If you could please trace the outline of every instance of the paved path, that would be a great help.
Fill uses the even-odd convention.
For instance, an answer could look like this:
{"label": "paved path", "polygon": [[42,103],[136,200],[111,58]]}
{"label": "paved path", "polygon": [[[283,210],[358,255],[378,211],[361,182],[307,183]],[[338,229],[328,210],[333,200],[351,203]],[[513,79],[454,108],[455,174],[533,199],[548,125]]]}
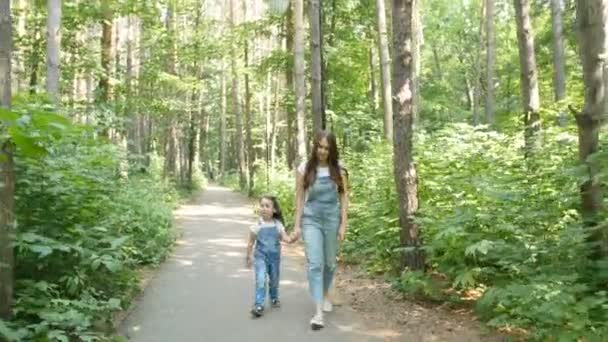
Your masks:
{"label": "paved path", "polygon": [[326,328],[320,331],[311,331],[308,324],[313,311],[313,306],[308,294],[302,257],[294,253],[295,248],[286,248],[282,266],[280,294],[283,307],[275,310],[268,309],[262,318],[252,319],[249,313],[252,303],[254,286],[252,271],[244,267],[247,228],[255,219],[249,201],[243,196],[221,187],[210,185],[195,203],[181,207],[176,213],[177,223],[183,234],[172,257],[161,266],[133,310],[120,326],[120,333],[131,341],[152,342],[173,342],[190,341],[213,342],[285,342],[347,342],[383,341],[381,332],[363,327],[364,320],[347,306],[337,307],[334,312],[326,316]]}

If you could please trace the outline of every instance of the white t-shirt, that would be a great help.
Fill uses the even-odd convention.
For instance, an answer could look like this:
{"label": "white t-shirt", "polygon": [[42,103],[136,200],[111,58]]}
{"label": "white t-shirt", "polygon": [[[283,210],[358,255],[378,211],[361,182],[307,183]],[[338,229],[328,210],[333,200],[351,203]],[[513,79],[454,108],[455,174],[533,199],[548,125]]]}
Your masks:
{"label": "white t-shirt", "polygon": [[279,234],[281,235],[285,232],[285,228],[281,222],[277,220],[273,220],[272,222],[265,222],[261,219],[260,219],[257,224],[250,226],[250,230],[253,234],[257,235],[262,228],[265,228],[275,226]]}
{"label": "white t-shirt", "polygon": [[[326,177],[330,176],[329,166],[323,166],[325,167],[318,166],[316,176],[317,178],[322,177]],[[300,175],[304,175],[306,170],[307,161],[304,161],[298,166],[297,171]],[[338,166],[339,166],[342,173],[344,172],[341,162],[338,162]]]}

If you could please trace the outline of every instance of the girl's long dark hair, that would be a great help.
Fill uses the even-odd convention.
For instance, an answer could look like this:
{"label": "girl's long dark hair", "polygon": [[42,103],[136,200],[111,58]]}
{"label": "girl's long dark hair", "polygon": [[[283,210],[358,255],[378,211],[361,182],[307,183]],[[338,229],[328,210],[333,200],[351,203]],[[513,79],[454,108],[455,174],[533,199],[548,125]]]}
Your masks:
{"label": "girl's long dark hair", "polygon": [[281,224],[285,225],[284,220],[282,212],[278,201],[276,197],[271,195],[263,195],[259,200],[266,199],[270,200],[273,204],[275,211],[273,214],[273,219],[277,220],[282,223]]}
{"label": "girl's long dark hair", "polygon": [[337,185],[338,191],[341,195],[344,191],[344,187],[341,174],[340,165],[338,164],[339,156],[335,135],[329,131],[324,130],[317,132],[314,142],[313,148],[308,159],[304,175],[304,190],[308,189],[314,182],[316,177],[317,168],[319,164],[319,160],[317,155],[317,151],[321,141],[324,137],[327,141],[329,150],[328,157],[328,164],[331,178],[335,183]]}

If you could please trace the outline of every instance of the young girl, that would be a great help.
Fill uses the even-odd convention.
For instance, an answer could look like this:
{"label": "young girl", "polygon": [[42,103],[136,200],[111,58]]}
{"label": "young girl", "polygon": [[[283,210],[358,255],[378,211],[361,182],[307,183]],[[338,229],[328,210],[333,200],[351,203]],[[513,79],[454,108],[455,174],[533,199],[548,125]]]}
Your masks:
{"label": "young girl", "polygon": [[[280,305],[278,289],[279,285],[281,248],[280,240],[291,243],[293,239],[285,232],[283,216],[278,203],[277,199],[273,196],[266,195],[261,198],[259,204],[260,218],[257,224],[250,228],[247,250],[246,264],[250,267],[253,260],[255,275],[255,301],[254,306],[251,312],[254,317],[259,317],[263,314],[266,292],[266,278],[268,275],[269,291],[272,307],[279,307]],[[252,259],[252,253],[255,244],[255,251]]]}

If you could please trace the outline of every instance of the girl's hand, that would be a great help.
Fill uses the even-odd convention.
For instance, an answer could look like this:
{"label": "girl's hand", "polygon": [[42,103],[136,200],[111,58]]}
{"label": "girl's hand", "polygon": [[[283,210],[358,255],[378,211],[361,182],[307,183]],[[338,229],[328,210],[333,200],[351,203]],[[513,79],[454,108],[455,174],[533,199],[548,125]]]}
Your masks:
{"label": "girl's hand", "polygon": [[294,233],[293,233],[290,235],[289,242],[291,244],[297,241],[299,237]]}
{"label": "girl's hand", "polygon": [[338,232],[338,237],[339,241],[343,241],[345,237],[346,231],[346,225],[341,225]]}

